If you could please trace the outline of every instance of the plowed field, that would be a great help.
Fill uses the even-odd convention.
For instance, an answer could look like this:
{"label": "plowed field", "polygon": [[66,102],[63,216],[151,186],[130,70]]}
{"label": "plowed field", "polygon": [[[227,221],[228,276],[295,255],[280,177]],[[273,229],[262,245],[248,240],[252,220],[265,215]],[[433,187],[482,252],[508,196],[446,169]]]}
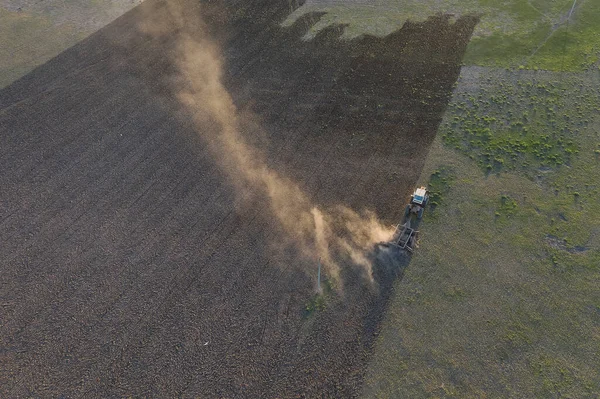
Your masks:
{"label": "plowed field", "polygon": [[241,192],[231,180],[238,170],[228,170],[206,132],[214,130],[214,120],[199,118],[182,105],[179,94],[185,87],[175,55],[182,36],[216,46],[222,65],[220,80],[248,129],[239,134],[262,155],[268,168],[300,187],[312,204],[322,207],[344,206],[357,212],[372,210],[385,225],[400,221],[405,200],[416,183],[460,70],[460,62],[477,19],[434,17],[422,23],[409,23],[385,38],[338,39],[344,27],[332,26],[310,41],[300,39],[320,15],[308,14],[286,29],[279,25],[291,11],[287,1],[176,4],[183,13],[173,14],[173,4],[149,0],[0,92],[0,397],[351,397],[357,395],[388,294],[389,281],[370,282],[369,272],[342,257],[338,287],[329,294],[325,308],[308,315],[304,308],[315,292],[316,264],[284,235],[261,191]]}

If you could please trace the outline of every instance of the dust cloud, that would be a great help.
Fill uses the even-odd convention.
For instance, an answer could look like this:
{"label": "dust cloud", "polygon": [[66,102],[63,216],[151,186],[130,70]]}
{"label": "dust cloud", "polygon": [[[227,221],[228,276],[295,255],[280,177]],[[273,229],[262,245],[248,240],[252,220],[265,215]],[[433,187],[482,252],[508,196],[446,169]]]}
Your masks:
{"label": "dust cloud", "polygon": [[224,61],[218,45],[212,38],[201,18],[190,19],[189,10],[170,2],[166,2],[171,21],[159,20],[154,17],[146,18],[142,31],[156,36],[173,30],[173,21],[179,33],[175,51],[179,85],[176,97],[192,116],[198,132],[220,166],[236,189],[239,198],[244,198],[250,193],[268,198],[268,208],[288,237],[307,258],[315,262],[320,259],[331,277],[339,278],[340,266],[336,260],[340,254],[347,256],[355,263],[366,268],[371,278],[370,265],[367,255],[375,243],[390,239],[394,229],[383,226],[373,212],[358,213],[341,205],[326,210],[313,203],[295,182],[268,167],[265,157],[258,148],[249,144],[246,138],[248,130],[259,128],[238,110],[223,83]]}

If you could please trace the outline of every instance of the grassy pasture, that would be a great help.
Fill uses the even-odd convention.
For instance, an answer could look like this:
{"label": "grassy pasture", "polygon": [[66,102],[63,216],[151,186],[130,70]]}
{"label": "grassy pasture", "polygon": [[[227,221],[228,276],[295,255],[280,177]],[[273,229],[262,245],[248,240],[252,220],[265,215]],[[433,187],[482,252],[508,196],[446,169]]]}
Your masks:
{"label": "grassy pasture", "polygon": [[453,116],[443,124],[440,133],[445,144],[455,148],[476,161],[487,172],[506,170],[518,170],[532,177],[536,176],[543,177],[538,173],[540,168],[556,167],[569,164],[580,150],[576,138],[600,112],[600,94],[597,89],[599,83],[594,79],[590,79],[590,74],[561,76],[541,72],[523,74],[518,71],[500,71],[491,75],[483,82],[475,82],[467,78],[464,85],[460,83],[448,114]]}
{"label": "grassy pasture", "polygon": [[0,46],[0,88],[4,87],[56,56],[121,15],[139,3],[139,0],[114,0],[110,1],[100,0],[83,1],[75,0],[62,1],[56,0],[47,0],[43,2],[12,2],[4,0],[0,0],[0,36],[2,40]]}
{"label": "grassy pasture", "polygon": [[26,12],[10,11],[0,7],[0,35],[3,39],[0,48],[0,89],[29,72],[34,68],[55,56],[65,49],[73,45],[86,36],[77,30],[73,25],[69,24],[56,25],[49,16]]}

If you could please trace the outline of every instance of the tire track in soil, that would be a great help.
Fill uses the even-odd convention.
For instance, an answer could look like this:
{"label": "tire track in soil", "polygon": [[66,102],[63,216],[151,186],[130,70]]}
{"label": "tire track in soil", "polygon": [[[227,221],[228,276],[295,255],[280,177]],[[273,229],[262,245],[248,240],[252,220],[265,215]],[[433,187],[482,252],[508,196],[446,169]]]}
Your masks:
{"label": "tire track in soil", "polygon": [[[131,29],[149,15],[166,17],[164,3],[150,0],[0,92],[1,181],[15,190],[0,192],[2,235],[0,250],[4,279],[0,286],[3,324],[0,328],[0,396],[21,397],[30,395],[104,397],[108,396],[351,397],[358,394],[373,338],[385,309],[391,282],[379,293],[366,284],[361,269],[346,268],[343,291],[326,310],[306,320],[300,312],[313,290],[314,277],[292,246],[276,248],[282,232],[263,211],[262,199],[234,200],[234,193],[174,97],[172,53],[179,31],[157,39]],[[419,24],[409,24],[385,39],[362,38],[348,42],[339,41],[340,26],[324,30],[311,42],[299,40],[319,15],[305,16],[289,29],[278,26],[290,11],[288,3],[271,0],[258,4],[234,0],[223,6],[201,3],[210,31],[220,41],[225,59],[225,85],[243,115],[256,115],[266,137],[247,136],[249,141],[263,146],[270,167],[298,182],[317,205],[346,204],[357,210],[373,207],[383,219],[395,221],[397,201],[412,189],[458,74],[462,55],[476,21],[466,17],[451,24],[441,16]],[[26,245],[21,240],[32,228],[39,232]],[[399,177],[389,179],[389,170],[398,171]],[[189,23],[197,17],[190,6]]]}

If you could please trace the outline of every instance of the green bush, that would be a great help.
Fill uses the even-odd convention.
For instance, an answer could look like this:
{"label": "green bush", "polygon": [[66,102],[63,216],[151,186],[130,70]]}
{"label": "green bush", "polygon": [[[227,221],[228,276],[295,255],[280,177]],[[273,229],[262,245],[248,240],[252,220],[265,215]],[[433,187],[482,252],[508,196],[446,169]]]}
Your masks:
{"label": "green bush", "polygon": [[432,173],[428,184],[429,200],[429,206],[433,209],[442,203],[444,195],[448,193],[455,177],[451,168],[445,166],[441,166]]}

